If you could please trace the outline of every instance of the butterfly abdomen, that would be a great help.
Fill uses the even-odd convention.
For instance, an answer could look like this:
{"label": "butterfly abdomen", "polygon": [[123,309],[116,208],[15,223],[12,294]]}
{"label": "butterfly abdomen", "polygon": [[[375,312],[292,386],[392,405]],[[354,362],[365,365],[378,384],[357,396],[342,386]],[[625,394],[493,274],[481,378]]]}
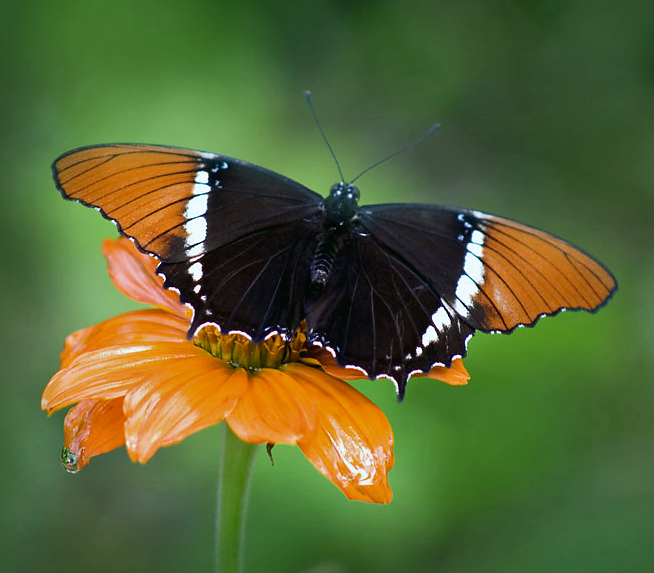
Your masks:
{"label": "butterfly abdomen", "polygon": [[330,276],[336,257],[344,244],[345,234],[334,229],[330,229],[320,234],[318,239],[318,243],[314,253],[310,267],[311,290],[314,292],[319,292],[323,290]]}

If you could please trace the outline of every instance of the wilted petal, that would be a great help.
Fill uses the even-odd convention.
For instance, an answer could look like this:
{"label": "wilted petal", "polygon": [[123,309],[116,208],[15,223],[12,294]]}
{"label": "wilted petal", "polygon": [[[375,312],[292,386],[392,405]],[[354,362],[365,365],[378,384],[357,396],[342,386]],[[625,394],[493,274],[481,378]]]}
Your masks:
{"label": "wilted petal", "polygon": [[247,380],[247,390],[237,405],[227,418],[230,427],[239,438],[246,442],[257,443],[265,442],[295,444],[298,440],[314,434],[316,419],[316,404],[314,398],[308,394],[306,387],[299,381],[279,370],[265,368],[248,375]]}
{"label": "wilted petal", "polygon": [[108,272],[114,285],[124,294],[134,300],[153,305],[173,313],[181,317],[186,317],[190,312],[189,308],[179,302],[179,296],[176,292],[163,288],[163,278],[154,273],[159,262],[153,257],[141,253],[131,241],[122,237],[118,239],[104,239],[102,246],[102,251],[108,263]]}
{"label": "wilted petal", "polygon": [[147,377],[166,371],[174,361],[192,357],[207,356],[205,352],[187,341],[183,340],[179,342],[158,342],[147,344],[118,345],[80,354],[65,367],[57,372],[51,379],[42,395],[42,408],[51,412],[85,399],[111,399],[121,397],[136,383]]}
{"label": "wilted petal", "polygon": [[287,373],[302,382],[317,404],[318,420],[315,434],[298,442],[299,447],[318,470],[342,490],[348,498],[379,503],[389,503],[393,497],[386,477],[394,463],[392,428],[381,410],[353,387],[318,370],[299,364],[289,364],[286,368]]}
{"label": "wilted petal", "polygon": [[64,424],[65,440],[64,444],[77,459],[76,470],[83,469],[92,457],[112,450],[119,447],[125,443],[124,426],[125,418],[123,412],[123,398],[119,398],[111,400],[85,400],[79,403],[67,413]]}
{"label": "wilted petal", "polygon": [[146,463],[159,447],[179,442],[192,433],[219,422],[231,411],[247,387],[245,372],[239,369],[235,370],[211,356],[207,355],[184,360],[177,360],[157,372],[152,373],[126,395],[124,409],[127,420],[125,427],[126,445],[131,458],[142,463]]}

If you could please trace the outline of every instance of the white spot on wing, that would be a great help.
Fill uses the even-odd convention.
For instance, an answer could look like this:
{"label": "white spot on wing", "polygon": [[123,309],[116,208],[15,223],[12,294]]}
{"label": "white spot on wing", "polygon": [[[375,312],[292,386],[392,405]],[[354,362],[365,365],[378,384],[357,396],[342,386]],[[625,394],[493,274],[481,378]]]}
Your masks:
{"label": "white spot on wing", "polygon": [[185,241],[188,256],[192,257],[204,254],[204,242],[207,236],[207,223],[204,216],[207,212],[210,187],[208,184],[209,178],[209,172],[200,169],[196,174],[192,191],[193,195],[186,204],[184,212],[185,223],[184,228],[186,236]]}
{"label": "white spot on wing", "polygon": [[482,232],[478,230],[474,230],[471,235],[470,239],[470,243],[482,246],[484,243],[485,236]]}
{"label": "white spot on wing", "polygon": [[450,317],[447,312],[445,308],[441,306],[432,316],[432,322],[436,329],[441,332],[445,330],[446,328],[451,326],[451,322]]}
{"label": "white spot on wing", "polygon": [[432,324],[426,330],[422,336],[421,342],[423,347],[426,347],[433,342],[436,342],[438,339],[438,333]]}
{"label": "white spot on wing", "polygon": [[460,278],[457,284],[454,303],[454,308],[457,313],[465,317],[469,316],[468,307],[472,306],[474,298],[479,291],[477,285],[468,275],[464,274]]}
{"label": "white spot on wing", "polygon": [[[201,184],[208,184],[209,180],[209,174],[207,171],[203,170],[196,171],[195,182],[196,185]],[[195,191],[194,189],[194,193],[195,195]]]}
{"label": "white spot on wing", "polygon": [[[443,300],[443,306],[439,307],[437,311],[431,315],[432,323],[426,329],[421,338],[421,346],[416,347],[415,352],[415,357],[420,357],[423,353],[424,348],[428,347],[432,343],[438,342],[440,334],[444,332],[451,326],[451,319],[445,307],[448,306]],[[407,359],[411,358],[409,355]]]}
{"label": "white spot on wing", "polygon": [[203,216],[198,218],[189,220],[184,225],[187,235],[185,243],[187,248],[187,256],[190,258],[201,255],[205,253],[204,242],[206,240],[207,230],[207,223]]}
{"label": "white spot on wing", "polygon": [[[185,209],[184,214],[187,219],[192,219],[196,217],[200,217],[206,214],[208,203],[208,195],[206,194],[193,196],[187,203]],[[198,187],[197,183],[194,187],[194,191]],[[202,189],[206,189],[203,185]]]}
{"label": "white spot on wing", "polygon": [[466,245],[466,254],[464,258],[463,273],[459,279],[456,286],[454,305],[454,309],[461,315],[465,317],[469,316],[469,309],[474,303],[475,296],[479,293],[479,285],[483,284],[484,278],[484,267],[482,262],[484,238],[484,234],[478,230],[474,230],[471,234],[468,242]]}
{"label": "white spot on wing", "polygon": [[190,265],[188,269],[189,273],[194,281],[197,282],[201,280],[203,276],[203,270],[201,261],[197,261]]}

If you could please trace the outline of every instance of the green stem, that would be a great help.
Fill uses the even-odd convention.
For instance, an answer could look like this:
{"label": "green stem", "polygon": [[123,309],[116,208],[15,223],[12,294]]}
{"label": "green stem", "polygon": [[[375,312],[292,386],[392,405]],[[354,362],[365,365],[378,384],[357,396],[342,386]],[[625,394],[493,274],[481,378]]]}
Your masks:
{"label": "green stem", "polygon": [[245,522],[249,485],[251,476],[256,445],[244,442],[236,436],[225,422],[223,426],[223,443],[218,483],[216,573],[242,573]]}

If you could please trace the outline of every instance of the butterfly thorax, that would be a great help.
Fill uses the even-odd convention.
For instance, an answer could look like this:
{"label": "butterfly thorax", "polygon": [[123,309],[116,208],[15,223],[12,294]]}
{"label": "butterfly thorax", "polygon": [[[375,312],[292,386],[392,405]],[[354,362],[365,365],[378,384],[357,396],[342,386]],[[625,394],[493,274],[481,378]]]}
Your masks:
{"label": "butterfly thorax", "polygon": [[344,182],[338,182],[331,187],[329,196],[322,201],[322,227],[314,253],[310,267],[311,289],[315,292],[323,290],[329,278],[336,257],[349,237],[350,222],[354,219],[358,208],[359,189],[352,184]]}

